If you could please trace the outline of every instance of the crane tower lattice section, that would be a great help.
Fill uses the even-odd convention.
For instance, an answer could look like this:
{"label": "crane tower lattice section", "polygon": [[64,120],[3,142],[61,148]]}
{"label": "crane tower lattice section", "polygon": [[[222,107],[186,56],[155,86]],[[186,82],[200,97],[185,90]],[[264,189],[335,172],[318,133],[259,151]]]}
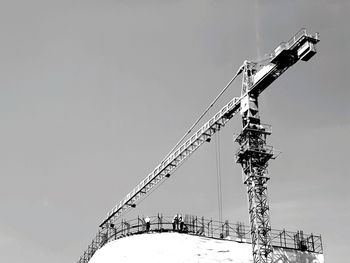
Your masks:
{"label": "crane tower lattice section", "polygon": [[243,181],[247,188],[248,200],[248,207],[252,240],[253,258],[255,263],[264,263],[271,262],[272,253],[271,236],[270,234],[271,230],[269,212],[269,207],[267,195],[267,183],[269,179],[267,170],[268,162],[274,155],[272,147],[266,144],[266,137],[271,134],[270,126],[261,124],[258,106],[258,95],[253,93],[247,93],[251,86],[252,82],[252,76],[254,72],[254,68],[251,63],[246,62],[243,75],[241,107],[242,123],[243,128],[242,131],[235,141],[239,143],[240,147],[236,154],[236,162],[241,164]]}

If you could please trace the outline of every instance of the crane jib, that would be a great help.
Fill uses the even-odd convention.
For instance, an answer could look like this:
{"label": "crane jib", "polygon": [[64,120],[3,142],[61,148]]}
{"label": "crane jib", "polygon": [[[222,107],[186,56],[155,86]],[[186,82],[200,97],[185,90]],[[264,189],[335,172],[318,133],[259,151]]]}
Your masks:
{"label": "crane jib", "polygon": [[[157,184],[165,178],[169,177],[183,161],[187,159],[198,147],[210,137],[238,112],[242,97],[233,99],[227,104],[184,143],[175,150],[164,160],[146,177],[108,213],[106,217],[100,225],[100,227],[104,227],[107,222],[117,220],[120,215],[131,207],[135,207],[138,200],[145,195]],[[255,74],[253,78],[254,82],[248,93],[255,93],[259,94],[264,90],[285,71],[299,60],[306,56],[305,43],[318,43],[318,33],[314,36],[307,34],[306,30],[302,28],[292,39],[287,42],[282,42],[273,52],[270,56],[270,63],[262,66]],[[304,50],[301,55],[299,50]]]}
{"label": "crane jib", "polygon": [[234,98],[218,112],[196,132],[185,142],[164,160],[146,177],[108,213],[107,217],[100,225],[100,227],[104,227],[106,223],[113,219],[112,221],[114,221],[126,210],[138,201],[142,197],[148,193],[160,180],[170,176],[182,162],[186,160],[200,145],[206,141],[222,126],[237,113],[240,107],[240,102],[241,98]]}

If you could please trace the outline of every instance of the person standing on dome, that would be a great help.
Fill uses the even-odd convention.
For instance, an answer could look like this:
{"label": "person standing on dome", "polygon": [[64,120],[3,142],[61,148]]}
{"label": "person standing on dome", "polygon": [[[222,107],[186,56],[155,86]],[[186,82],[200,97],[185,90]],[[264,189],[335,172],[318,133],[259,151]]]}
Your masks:
{"label": "person standing on dome", "polygon": [[145,219],[146,228],[146,232],[149,232],[150,230],[150,218],[147,216]]}
{"label": "person standing on dome", "polygon": [[184,223],[181,213],[179,217],[180,228],[180,232],[182,232],[183,231]]}
{"label": "person standing on dome", "polygon": [[173,227],[173,231],[174,231],[178,230],[178,226],[179,222],[178,219],[178,215],[176,214],[173,219],[172,223]]}

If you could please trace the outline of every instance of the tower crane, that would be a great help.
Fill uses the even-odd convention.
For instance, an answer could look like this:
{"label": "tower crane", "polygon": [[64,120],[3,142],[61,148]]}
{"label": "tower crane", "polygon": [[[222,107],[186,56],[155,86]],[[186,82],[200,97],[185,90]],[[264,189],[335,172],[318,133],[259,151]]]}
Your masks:
{"label": "tower crane", "polygon": [[254,263],[272,263],[271,231],[267,193],[268,171],[268,161],[275,158],[275,153],[272,146],[267,145],[266,140],[271,133],[271,126],[261,123],[259,114],[258,97],[265,89],[290,67],[300,60],[307,61],[316,54],[316,45],[319,41],[318,33],[311,35],[303,28],[287,42],[281,42],[263,62],[257,62],[245,61],[234,77],[231,82],[240,74],[242,74],[242,87],[240,97],[236,97],[231,100],[207,122],[194,133],[181,145],[171,151],[151,172],[109,212],[99,226],[99,231],[83,255],[78,262],[87,263],[96,251],[108,241],[111,234],[111,230],[124,213],[135,207],[140,200],[149,194],[154,187],[162,182],[167,178],[204,143],[210,141],[212,135],[224,127],[227,122],[240,112],[242,119],[242,132],[234,139],[240,146],[235,155],[236,162],[242,166],[242,178],[247,190],[253,257]]}

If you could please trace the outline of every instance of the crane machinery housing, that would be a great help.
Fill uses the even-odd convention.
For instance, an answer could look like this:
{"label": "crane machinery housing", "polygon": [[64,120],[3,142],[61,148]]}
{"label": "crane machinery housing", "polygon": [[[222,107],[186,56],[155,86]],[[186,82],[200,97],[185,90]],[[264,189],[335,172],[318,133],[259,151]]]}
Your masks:
{"label": "crane machinery housing", "polygon": [[167,178],[204,143],[210,141],[211,136],[224,127],[227,122],[239,112],[242,117],[242,131],[234,140],[239,144],[239,148],[235,155],[235,160],[242,166],[242,178],[247,190],[248,200],[248,207],[253,258],[254,263],[273,263],[273,248],[271,242],[271,231],[267,193],[267,184],[269,177],[267,168],[269,160],[276,157],[273,147],[266,143],[267,136],[271,134],[271,126],[261,122],[259,114],[258,97],[265,89],[290,67],[300,60],[307,61],[316,54],[316,45],[319,41],[318,33],[311,35],[303,28],[287,42],[283,42],[275,48],[273,52],[262,62],[245,61],[228,85],[240,74],[242,74],[242,87],[240,97],[235,97],[229,102],[207,122],[194,133],[181,145],[171,151],[159,164],[154,170],[150,173],[130,192],[109,212],[99,226],[99,230],[96,236],[92,241],[88,248],[80,258],[78,263],[87,263],[97,250],[106,244],[109,240],[114,226],[125,212],[133,208],[158,185]]}

